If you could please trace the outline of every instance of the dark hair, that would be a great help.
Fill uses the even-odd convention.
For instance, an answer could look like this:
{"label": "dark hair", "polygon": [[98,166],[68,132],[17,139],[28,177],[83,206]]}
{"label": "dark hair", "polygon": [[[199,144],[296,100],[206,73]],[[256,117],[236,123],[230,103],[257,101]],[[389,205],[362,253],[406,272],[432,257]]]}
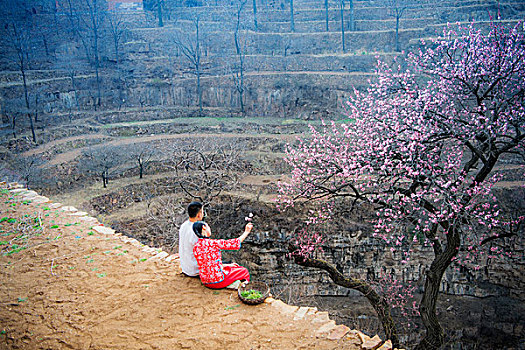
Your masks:
{"label": "dark hair", "polygon": [[202,238],[209,238],[202,235],[202,230],[205,225],[208,225],[203,221],[198,221],[194,223],[192,227],[194,232],[197,237]]}
{"label": "dark hair", "polygon": [[195,218],[199,212],[203,207],[203,204],[199,202],[193,202],[189,204],[187,208],[188,216],[191,218]]}

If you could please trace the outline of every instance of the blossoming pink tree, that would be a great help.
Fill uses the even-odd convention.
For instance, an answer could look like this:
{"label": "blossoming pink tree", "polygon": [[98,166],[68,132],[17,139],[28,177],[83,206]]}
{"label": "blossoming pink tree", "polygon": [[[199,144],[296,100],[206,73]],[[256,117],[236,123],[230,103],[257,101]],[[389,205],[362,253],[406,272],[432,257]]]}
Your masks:
{"label": "blossoming pink tree", "polygon": [[444,334],[436,314],[436,301],[444,272],[451,264],[473,262],[481,256],[503,254],[505,243],[517,232],[514,225],[523,218],[509,220],[499,210],[491,190],[499,178],[493,170],[505,154],[525,155],[525,42],[522,23],[510,29],[495,24],[478,31],[475,26],[446,28],[443,37],[425,45],[417,52],[408,55],[405,68],[391,69],[379,62],[377,79],[365,93],[357,91],[347,104],[347,111],[352,123],[324,125],[317,130],[311,127],[311,136],[300,139],[297,144],[288,147],[286,159],[293,169],[290,180],[280,184],[279,207],[284,208],[306,199],[316,204],[318,208],[296,239],[295,262],[327,270],[335,283],[366,293],[379,315],[386,333],[397,343],[397,337],[390,316],[389,306],[380,295],[372,291],[369,282],[344,276],[330,264],[317,258],[313,254],[323,239],[312,228],[316,221],[330,216],[329,203],[353,205],[364,202],[372,205],[376,210],[375,234],[389,244],[392,251],[401,251],[405,261],[410,259],[411,246],[421,237],[433,248],[433,258],[427,269],[423,295],[418,307],[427,334],[418,344],[418,349],[437,349],[443,342]]}

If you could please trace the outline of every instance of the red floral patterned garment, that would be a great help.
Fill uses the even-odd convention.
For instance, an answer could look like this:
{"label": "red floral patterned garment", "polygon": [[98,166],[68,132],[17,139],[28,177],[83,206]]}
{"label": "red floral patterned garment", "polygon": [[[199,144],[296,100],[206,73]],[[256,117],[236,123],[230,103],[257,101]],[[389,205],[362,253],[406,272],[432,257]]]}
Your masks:
{"label": "red floral patterned garment", "polygon": [[221,250],[238,250],[241,246],[241,242],[239,238],[235,239],[226,240],[210,239],[199,239],[195,245],[194,244],[193,252],[199,267],[199,275],[203,284],[217,283],[223,281],[225,277],[223,270]]}

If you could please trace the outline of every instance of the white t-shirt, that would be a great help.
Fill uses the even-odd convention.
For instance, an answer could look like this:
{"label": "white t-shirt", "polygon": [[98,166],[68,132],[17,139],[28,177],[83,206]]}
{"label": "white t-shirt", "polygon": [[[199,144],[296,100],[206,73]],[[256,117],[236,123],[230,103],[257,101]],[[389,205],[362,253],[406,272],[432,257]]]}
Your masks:
{"label": "white t-shirt", "polygon": [[193,231],[193,222],[187,220],[180,226],[179,233],[179,249],[180,263],[183,273],[190,276],[196,276],[199,274],[198,265],[196,260],[193,254],[193,248],[195,244],[198,240],[198,238]]}

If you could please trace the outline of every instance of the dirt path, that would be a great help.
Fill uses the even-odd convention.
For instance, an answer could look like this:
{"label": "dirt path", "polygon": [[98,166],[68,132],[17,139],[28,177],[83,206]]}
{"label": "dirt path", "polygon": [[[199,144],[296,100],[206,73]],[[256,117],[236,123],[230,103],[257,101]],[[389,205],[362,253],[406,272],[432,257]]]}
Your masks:
{"label": "dirt path", "polygon": [[52,141],[38,147],[22,153],[23,156],[32,156],[38,154],[43,153],[58,145],[73,141],[91,139],[108,137],[108,135],[102,134],[87,134],[85,135],[73,136]]}
{"label": "dirt path", "polygon": [[[330,340],[325,337],[315,337],[320,325],[313,322],[310,315],[294,321],[294,314],[287,314],[274,305],[265,303],[255,306],[242,304],[233,290],[212,291],[203,287],[198,279],[182,277],[177,260],[170,262],[154,257],[140,246],[118,236],[101,234],[94,231],[89,223],[61,208],[53,209],[50,204],[22,203],[21,198],[3,189],[1,196],[0,207],[2,214],[0,256],[0,349],[234,349],[358,349],[356,337],[346,336],[338,340]],[[29,225],[22,224],[23,220],[29,221]]]}
{"label": "dirt path", "polygon": [[[154,142],[152,141],[191,138],[219,138],[226,139],[243,137],[256,138],[266,137],[293,141],[298,135],[282,134],[246,134],[226,133],[208,134],[186,133],[182,134],[169,134],[144,136],[118,139],[104,143],[103,147],[112,146],[120,146],[141,143]],[[79,148],[58,155],[47,163],[47,166],[54,166],[71,161],[80,156],[85,148]],[[89,138],[88,134],[85,138]]]}
{"label": "dirt path", "polygon": [[[45,84],[52,82],[63,81],[69,80],[72,78],[68,77],[58,77],[58,78],[36,79],[32,80],[28,80],[27,83],[28,85]],[[11,82],[8,82],[0,83],[0,89],[5,88],[7,88],[15,86],[22,86],[24,82],[20,81],[15,81]],[[75,78],[78,79],[86,79],[95,77],[95,74],[90,74],[88,75],[76,75]]]}

